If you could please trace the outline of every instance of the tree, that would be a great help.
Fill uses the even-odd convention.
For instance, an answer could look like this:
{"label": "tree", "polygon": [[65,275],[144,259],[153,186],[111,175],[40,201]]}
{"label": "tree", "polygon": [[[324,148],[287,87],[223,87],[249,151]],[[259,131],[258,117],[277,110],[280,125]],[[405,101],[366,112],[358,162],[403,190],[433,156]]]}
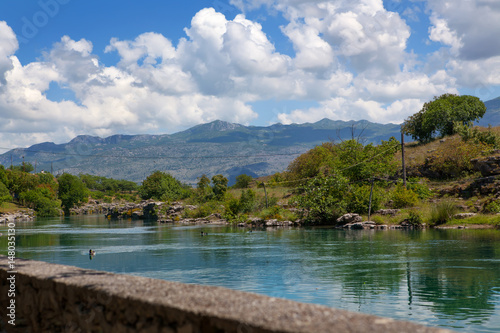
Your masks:
{"label": "tree", "polygon": [[288,173],[290,180],[298,180],[333,174],[335,170],[342,175],[352,181],[377,177],[383,177],[393,174],[397,169],[397,162],[394,158],[394,154],[399,149],[400,145],[398,141],[392,137],[388,141],[384,141],[379,145],[368,144],[364,145],[357,140],[353,139],[344,141],[336,144],[332,142],[324,143],[297,157],[288,167]]}
{"label": "tree", "polygon": [[214,193],[217,200],[222,200],[227,190],[228,179],[222,175],[220,174],[219,174],[212,177],[212,182],[213,186],[212,188]]}
{"label": "tree", "polygon": [[9,184],[8,183],[7,171],[5,169],[3,165],[0,165],[0,182],[4,184],[5,185]]}
{"label": "tree", "polygon": [[242,174],[238,176],[237,175],[235,184],[232,186],[235,188],[239,188],[243,189],[244,188],[248,188],[248,187],[250,183],[253,179],[251,176],[244,174]]}
{"label": "tree", "polygon": [[37,176],[24,172],[17,170],[9,170],[7,173],[7,186],[10,191],[13,195],[16,200],[21,193],[30,190],[34,189],[38,186],[39,182],[39,178]]}
{"label": "tree", "polygon": [[22,192],[20,195],[20,200],[22,200],[24,204],[36,211],[38,217],[42,217],[59,216],[60,201],[56,199],[54,194],[51,190],[45,183],[33,190],[30,190],[26,192]]}
{"label": "tree", "polygon": [[460,96],[452,94],[444,94],[439,97],[435,97],[433,101],[425,103],[420,111],[406,119],[402,127],[402,132],[421,142],[427,142],[437,135],[444,136],[455,134],[456,122],[469,126],[472,122],[480,119],[486,111],[486,107],[482,101],[477,97],[466,95]]}
{"label": "tree", "polygon": [[65,215],[70,215],[70,209],[79,204],[86,201],[88,198],[88,190],[84,183],[80,179],[79,177],[66,173],[58,177],[59,187],[58,191],[58,195],[61,201],[61,205],[64,211]]}
{"label": "tree", "polygon": [[309,181],[305,187],[304,194],[298,197],[298,206],[308,212],[306,220],[313,222],[317,222],[331,224],[335,223],[336,218],[347,212],[347,207],[346,194],[348,191],[348,180],[341,176],[331,176],[327,177],[317,177]]}
{"label": "tree", "polygon": [[153,198],[157,200],[161,200],[165,201],[182,199],[189,196],[189,192],[179,181],[169,174],[159,171],[155,171],[143,181],[142,185],[139,190],[139,194],[142,199],[149,199]]}
{"label": "tree", "polygon": [[12,170],[15,170],[24,172],[29,173],[33,171],[34,171],[34,167],[31,163],[27,162],[23,162],[23,164],[17,166],[13,166]]}
{"label": "tree", "polygon": [[4,202],[6,202],[12,200],[12,198],[9,192],[9,191],[3,182],[0,182],[0,205]]}

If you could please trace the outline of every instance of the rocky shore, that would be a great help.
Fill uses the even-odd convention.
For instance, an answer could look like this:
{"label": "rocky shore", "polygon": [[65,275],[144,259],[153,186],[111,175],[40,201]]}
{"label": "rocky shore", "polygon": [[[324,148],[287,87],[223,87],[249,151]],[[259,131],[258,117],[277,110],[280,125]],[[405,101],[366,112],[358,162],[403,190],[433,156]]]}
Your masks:
{"label": "rocky shore", "polygon": [[7,224],[11,222],[29,222],[34,220],[35,216],[35,212],[31,209],[24,209],[24,210],[11,213],[0,213],[0,225],[3,224]]}
{"label": "rocky shore", "polygon": [[[195,210],[199,207],[178,202],[169,203],[152,200],[145,200],[138,203],[127,202],[115,203],[108,203],[92,200],[82,206],[70,210],[72,215],[92,215],[97,214],[106,216],[106,218],[111,219],[154,220],[160,223],[203,224],[228,225],[232,224],[217,213],[205,217],[195,218],[186,218],[187,212]],[[414,226],[404,221],[400,224],[382,224],[371,221],[364,221],[360,214],[348,213],[337,219],[336,224],[338,228],[354,230],[369,229],[381,230],[427,228],[425,224]],[[264,219],[256,217],[251,217],[246,221],[238,223],[237,226],[251,228],[280,227],[296,227],[304,225],[302,220],[290,221],[281,221],[277,219]],[[35,212],[29,208],[24,210],[6,214],[0,214],[0,224],[12,222],[22,222],[33,221],[35,217]],[[443,229],[474,229],[495,228],[494,225],[450,225],[435,227]],[[401,212],[397,209],[385,209],[374,212],[374,214],[385,216],[395,216]],[[462,213],[453,216],[457,219],[464,219],[476,215],[475,213]]]}

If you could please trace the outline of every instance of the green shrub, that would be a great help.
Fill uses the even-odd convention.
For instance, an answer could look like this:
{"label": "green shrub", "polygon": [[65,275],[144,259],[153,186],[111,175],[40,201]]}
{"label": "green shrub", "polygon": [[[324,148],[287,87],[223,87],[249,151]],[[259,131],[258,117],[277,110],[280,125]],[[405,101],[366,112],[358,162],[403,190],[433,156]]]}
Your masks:
{"label": "green shrub", "polygon": [[431,222],[436,225],[444,224],[453,218],[457,211],[457,208],[453,201],[446,200],[436,204],[436,205],[432,207],[431,214]]}
{"label": "green shrub", "polygon": [[331,177],[318,177],[309,181],[305,187],[304,192],[301,196],[298,197],[298,206],[308,213],[306,217],[306,222],[335,223],[336,218],[347,212],[347,205],[346,194],[348,190],[348,181],[346,178],[339,176],[333,176]]}
{"label": "green shrub", "polygon": [[233,188],[239,188],[243,189],[244,188],[248,188],[249,184],[252,182],[253,178],[251,176],[244,174],[242,174],[238,176],[237,175],[235,185],[234,183]]}
{"label": "green shrub", "polygon": [[[353,213],[363,214],[367,214],[369,209],[371,185],[364,185],[360,186],[355,186],[351,187],[350,191],[346,193],[346,198],[347,206],[346,208],[348,212]],[[379,194],[380,190],[378,186],[374,186],[372,197],[371,212],[376,211],[380,209],[381,200],[382,196]]]}
{"label": "green shrub", "polygon": [[1,183],[0,181],[0,204],[4,202],[6,202],[12,200],[12,198],[7,188],[2,181]]}
{"label": "green shrub", "polygon": [[371,216],[370,219],[371,221],[376,223],[378,225],[385,224],[386,222],[383,217],[379,215],[374,215],[376,216]]}
{"label": "green shrub", "polygon": [[408,217],[406,218],[406,222],[411,226],[415,227],[416,228],[421,228],[423,223],[423,221],[421,215],[417,212],[412,210],[411,212],[410,210]]}
{"label": "green shrub", "polygon": [[251,212],[255,209],[256,205],[256,195],[254,191],[250,189],[249,189],[245,191],[242,191],[239,201],[239,211],[243,213],[249,213]]}
{"label": "green shrub", "polygon": [[262,211],[261,213],[261,217],[265,219],[272,219],[283,220],[285,215],[284,210],[283,208],[277,205],[275,205],[271,207]]}
{"label": "green shrub", "polygon": [[98,200],[100,200],[104,198],[105,194],[103,192],[99,191],[93,191],[90,193],[92,198]]}
{"label": "green shrub", "polygon": [[226,219],[231,220],[237,217],[240,211],[240,203],[238,199],[233,197],[227,199],[224,205],[225,211],[225,215]]}
{"label": "green shrub", "polygon": [[19,198],[26,205],[31,208],[35,210],[37,216],[42,217],[58,216],[60,209],[60,201],[55,199],[53,195],[49,189],[43,187],[39,187],[33,190],[29,190],[21,193]]}
{"label": "green shrub", "polygon": [[429,198],[433,196],[433,194],[426,183],[422,180],[418,178],[409,178],[407,182],[407,188],[411,190],[415,193],[416,193],[419,199],[424,200]]}
{"label": "green shrub", "polygon": [[410,189],[405,188],[402,184],[398,184],[392,193],[393,207],[399,209],[399,208],[412,207],[418,203],[419,199],[417,194]]}
{"label": "green shrub", "polygon": [[500,148],[500,136],[496,134],[492,131],[491,124],[486,131],[481,131],[478,127],[474,127],[472,122],[465,124],[458,122],[454,124],[455,131],[459,134],[463,141],[472,141],[477,144],[481,143],[490,146],[495,149]]}
{"label": "green shrub", "polygon": [[[266,200],[265,195],[258,200],[256,200],[256,205],[255,209],[258,210],[266,209]],[[267,199],[267,207],[271,207],[277,205],[277,204],[279,200],[276,196],[272,195],[269,195]]]}
{"label": "green shrub", "polygon": [[500,200],[489,199],[483,206],[483,212],[486,213],[500,213]]}

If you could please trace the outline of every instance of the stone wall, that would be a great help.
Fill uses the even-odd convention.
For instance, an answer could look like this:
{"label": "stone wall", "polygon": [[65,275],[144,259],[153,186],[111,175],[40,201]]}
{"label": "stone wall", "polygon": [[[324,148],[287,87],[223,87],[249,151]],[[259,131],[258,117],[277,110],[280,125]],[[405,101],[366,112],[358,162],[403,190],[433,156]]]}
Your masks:
{"label": "stone wall", "polygon": [[[8,332],[171,332],[182,333],[201,332],[220,333],[225,332],[248,333],[273,332],[427,332],[447,332],[442,330],[399,321],[308,304],[300,303],[222,288],[178,283],[133,276],[121,275],[29,260],[15,259],[16,274],[8,274],[7,258],[0,255],[0,290],[1,310],[0,330]],[[11,299],[15,300],[15,326],[9,324],[6,310]],[[8,294],[11,275],[15,276],[16,297],[12,299]]]}

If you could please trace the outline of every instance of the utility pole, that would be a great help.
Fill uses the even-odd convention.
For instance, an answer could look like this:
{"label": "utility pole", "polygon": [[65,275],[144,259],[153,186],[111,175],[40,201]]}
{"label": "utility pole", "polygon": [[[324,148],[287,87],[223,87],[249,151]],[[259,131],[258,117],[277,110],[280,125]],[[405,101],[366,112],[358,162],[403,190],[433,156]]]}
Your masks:
{"label": "utility pole", "polygon": [[402,156],[402,164],[403,180],[403,184],[406,189],[406,175],[405,158],[405,149],[404,134],[405,133],[401,132],[401,138]]}
{"label": "utility pole", "polygon": [[266,210],[268,207],[268,201],[267,192],[266,190],[265,183],[263,182],[261,183],[264,189],[266,202]]}
{"label": "utility pole", "polygon": [[372,178],[371,181],[371,186],[369,200],[369,204],[368,217],[368,221],[370,221],[371,217],[371,210],[372,202],[373,192],[374,182],[374,178]]}

